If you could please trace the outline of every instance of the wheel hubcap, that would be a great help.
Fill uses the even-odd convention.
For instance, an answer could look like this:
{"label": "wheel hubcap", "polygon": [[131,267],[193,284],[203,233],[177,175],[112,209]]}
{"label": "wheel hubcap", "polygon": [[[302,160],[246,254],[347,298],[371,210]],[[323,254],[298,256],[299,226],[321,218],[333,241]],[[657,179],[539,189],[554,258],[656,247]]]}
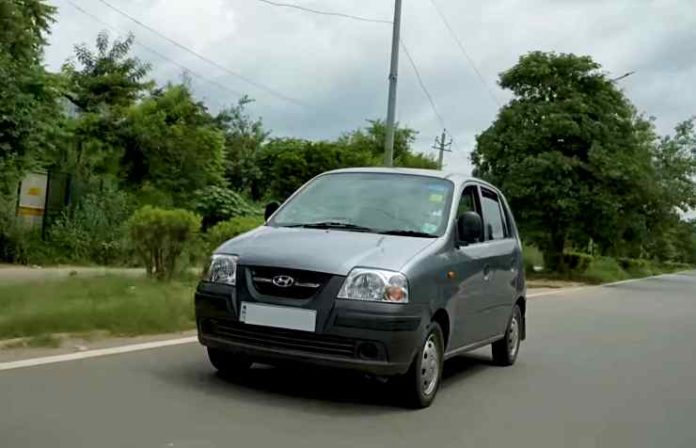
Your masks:
{"label": "wheel hubcap", "polygon": [[514,359],[517,353],[519,345],[519,324],[517,318],[513,317],[511,321],[507,340],[508,344],[508,348],[509,354],[511,359]]}
{"label": "wheel hubcap", "polygon": [[422,386],[424,395],[429,395],[433,393],[437,385],[439,377],[440,363],[439,354],[437,348],[437,343],[434,335],[430,335],[425,344],[422,355],[421,370],[420,370]]}

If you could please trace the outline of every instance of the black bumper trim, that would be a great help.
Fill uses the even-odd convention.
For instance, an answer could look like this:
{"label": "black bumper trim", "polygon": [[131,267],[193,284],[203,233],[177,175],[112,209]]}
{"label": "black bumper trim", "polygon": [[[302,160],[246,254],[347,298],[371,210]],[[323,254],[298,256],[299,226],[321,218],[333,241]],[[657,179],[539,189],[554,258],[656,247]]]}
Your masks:
{"label": "black bumper trim", "polygon": [[334,326],[353,328],[358,328],[382,331],[414,331],[419,327],[421,320],[421,316],[381,316],[373,314],[353,313],[344,313],[336,316]]}

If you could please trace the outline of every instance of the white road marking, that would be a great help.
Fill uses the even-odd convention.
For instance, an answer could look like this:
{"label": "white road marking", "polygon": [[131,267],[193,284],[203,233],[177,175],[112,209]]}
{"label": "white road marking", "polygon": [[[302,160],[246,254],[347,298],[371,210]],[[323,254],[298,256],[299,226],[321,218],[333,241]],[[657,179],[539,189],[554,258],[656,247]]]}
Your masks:
{"label": "white road marking", "polygon": [[624,284],[636,282],[654,278],[674,276],[683,272],[691,272],[689,271],[681,271],[679,272],[669,273],[652,276],[630,279],[615,282],[596,285],[576,287],[572,288],[559,288],[547,291],[544,291],[528,295],[527,298],[532,298],[559,294],[599,288]]}
{"label": "white road marking", "polygon": [[83,359],[112,355],[179,345],[193,343],[199,341],[195,335],[191,337],[181,338],[127,345],[101,349],[97,349],[83,352],[43,357],[0,363],[0,371],[16,369],[56,363],[66,362]]}

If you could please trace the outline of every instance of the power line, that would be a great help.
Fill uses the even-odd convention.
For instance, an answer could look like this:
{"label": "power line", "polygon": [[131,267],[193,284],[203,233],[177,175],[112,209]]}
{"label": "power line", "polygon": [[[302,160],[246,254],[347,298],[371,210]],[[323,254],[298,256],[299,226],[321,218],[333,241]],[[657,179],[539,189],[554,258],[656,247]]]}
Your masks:
{"label": "power line", "polygon": [[[139,46],[161,58],[181,68],[187,72],[203,80],[235,95],[242,98],[243,94],[224,85],[214,80],[208,78],[180,63],[164,55],[158,51],[135,40],[134,43]],[[95,15],[85,10],[80,6],[71,0],[65,0],[74,8],[83,14],[99,23],[100,23],[115,32],[123,34],[123,30],[121,30],[104,21]]]}
{"label": "power line", "polygon": [[127,13],[109,3],[105,0],[98,0],[98,1],[117,13],[127,18],[142,27],[164,39],[181,49],[214,66],[228,74],[260,89],[263,90],[273,96],[283,100],[305,108],[310,108],[312,107],[302,101],[286,95],[272,88],[254,80],[231,70],[208,58],[180,43],[148,25],[133,17]]}
{"label": "power line", "polygon": [[[360,21],[392,25],[393,21],[362,17],[349,14],[324,11],[314,9],[294,4],[285,3],[269,0],[257,0],[257,1],[274,6],[281,7],[291,8],[315,14],[331,16],[336,16],[358,20]],[[419,86],[427,98],[433,112],[442,127],[446,128],[444,121],[436,105],[432,96],[425,85],[419,70],[407,47],[402,40],[398,40],[416,76]]]}
{"label": "power line", "polygon": [[500,107],[502,107],[502,105],[493,92],[470,56],[464,45],[455,32],[447,19],[435,1],[436,0],[430,0],[431,3],[445,26],[448,30],[452,38],[454,39],[462,53],[484,87],[493,101]]}
{"label": "power line", "polygon": [[433,98],[425,85],[415,62],[403,41],[401,41],[401,46],[415,74],[420,87],[426,96],[430,104],[432,110],[439,122],[442,127],[446,128],[444,121],[438,110]]}
{"label": "power line", "polygon": [[272,6],[296,9],[302,11],[320,15],[340,17],[366,22],[386,24],[391,24],[394,22],[387,20],[364,17],[345,13],[324,11],[314,9],[294,4],[287,3],[268,0],[255,0]]}

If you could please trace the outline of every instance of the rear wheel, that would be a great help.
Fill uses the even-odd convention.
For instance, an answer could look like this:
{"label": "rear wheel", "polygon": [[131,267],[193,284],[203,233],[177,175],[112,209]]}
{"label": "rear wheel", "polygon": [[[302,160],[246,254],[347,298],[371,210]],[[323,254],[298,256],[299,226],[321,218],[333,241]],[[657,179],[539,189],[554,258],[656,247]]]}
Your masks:
{"label": "rear wheel", "polygon": [[408,406],[415,408],[424,408],[430,406],[433,402],[439,388],[442,376],[443,364],[444,340],[441,328],[436,322],[431,323],[427,333],[419,348],[418,353],[408,373],[402,379],[402,389],[406,396]]}
{"label": "rear wheel", "polygon": [[504,337],[492,344],[492,354],[494,363],[501,366],[509,366],[515,363],[519,350],[521,340],[522,320],[522,315],[519,306],[515,305],[505,333]]}
{"label": "rear wheel", "polygon": [[252,363],[251,359],[244,355],[233,353],[218,349],[212,348],[207,348],[208,356],[211,363],[220,373],[227,375],[238,375],[243,373],[251,367]]}

